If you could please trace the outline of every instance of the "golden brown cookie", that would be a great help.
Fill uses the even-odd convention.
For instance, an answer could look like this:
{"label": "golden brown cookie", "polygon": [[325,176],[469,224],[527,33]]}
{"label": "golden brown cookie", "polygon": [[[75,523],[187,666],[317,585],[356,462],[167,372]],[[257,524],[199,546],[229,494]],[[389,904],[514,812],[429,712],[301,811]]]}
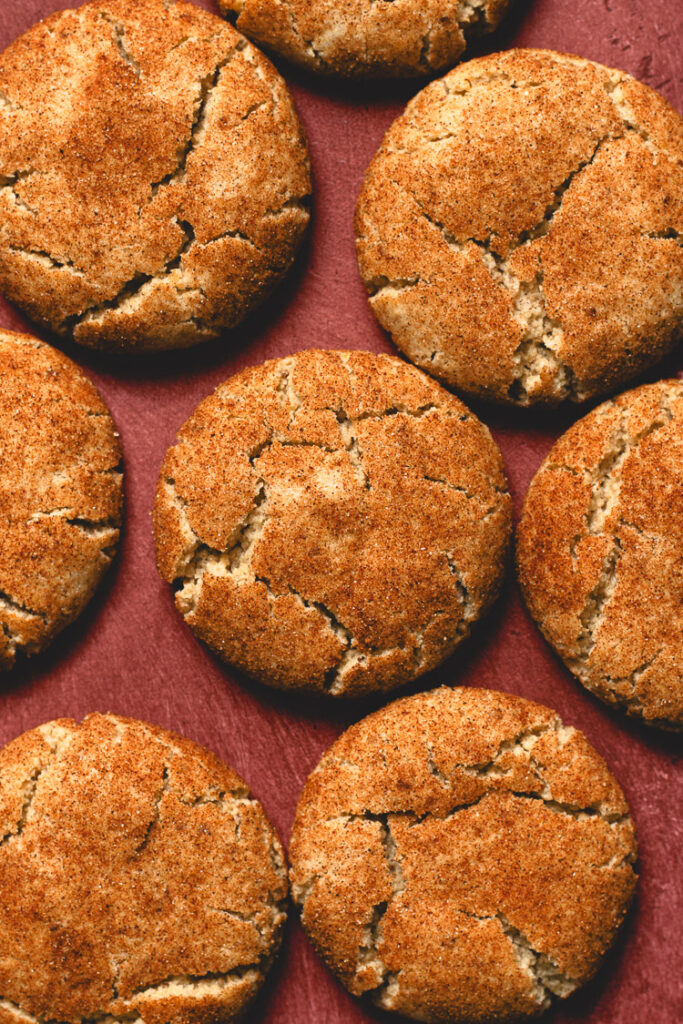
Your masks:
{"label": "golden brown cookie", "polygon": [[115,553],[121,524],[123,495],[120,444],[109,412],[92,382],[64,355],[33,337],[0,331],[0,670],[12,667],[18,654],[32,655],[46,647],[57,633],[78,616],[89,601]]}
{"label": "golden brown cookie", "polygon": [[636,836],[624,795],[605,764],[579,731],[563,725],[554,711],[523,698],[487,690],[444,688],[394,702],[350,728],[327,752],[309,778],[299,800],[290,849],[293,896],[302,909],[303,925],[319,953],[349,991],[416,1020],[452,1024],[511,1022],[540,1013],[556,997],[564,998],[593,976],[612,941],[635,891]]}
{"label": "golden brown cookie", "polygon": [[198,1023],[235,1020],[261,986],[280,941],[288,888],[282,846],[259,804],[236,773],[203,748],[172,733],[129,719],[94,713],[78,725],[64,718],[23,734],[0,753],[0,1024],[25,1024],[29,1021],[135,1020],[145,1024]]}
{"label": "golden brown cookie", "polygon": [[32,28],[0,55],[0,289],[37,322],[88,346],[115,351],[135,352],[184,347],[212,338],[241,321],[272,289],[291,264],[309,219],[310,172],[305,138],[285,84],[265,57],[223,20],[181,0],[97,0],[78,9],[58,12]]}
{"label": "golden brown cookie", "polygon": [[546,638],[588,690],[654,726],[683,728],[683,380],[668,380],[636,389],[598,407],[568,430],[552,448],[530,485],[519,528],[517,551],[519,578],[529,608]]}
{"label": "golden brown cookie", "polygon": [[321,74],[370,77],[411,77],[446,70],[461,56],[470,40],[492,31],[499,25],[510,0],[406,0],[267,0],[218,0],[219,7],[246,36],[294,62]]}
{"label": "golden brown cookie", "polygon": [[181,429],[161,468],[154,509],[157,562],[161,576],[176,586],[176,604],[193,631],[221,657],[253,677],[277,687],[346,696],[389,690],[430,670],[451,653],[494,599],[502,579],[510,530],[510,501],[500,453],[486,427],[459,401],[419,371],[391,356],[311,350],[253,367],[228,380],[198,407]]}
{"label": "golden brown cookie", "polygon": [[683,319],[683,121],[661,96],[623,73],[580,58],[539,50],[515,50],[468,62],[419,93],[390,129],[365,178],[355,214],[358,263],[376,316],[408,358],[446,383],[479,398],[519,404],[579,402],[608,392],[656,361],[676,343]]}

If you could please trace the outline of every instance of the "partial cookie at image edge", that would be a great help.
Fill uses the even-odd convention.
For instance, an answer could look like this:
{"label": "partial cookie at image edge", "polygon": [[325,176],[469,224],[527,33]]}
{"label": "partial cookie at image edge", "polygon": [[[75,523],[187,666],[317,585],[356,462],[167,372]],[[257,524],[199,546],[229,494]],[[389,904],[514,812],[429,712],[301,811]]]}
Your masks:
{"label": "partial cookie at image edge", "polygon": [[0,1021],[13,1024],[30,1019],[88,1020],[100,1015],[114,1020],[131,1016],[156,1024],[168,1024],[180,1018],[204,1022],[239,1019],[261,987],[280,944],[288,891],[286,863],[283,847],[262,808],[236,773],[206,749],[176,734],[142,722],[113,715],[90,714],[79,724],[63,718],[22,734],[0,752],[0,889],[11,894],[0,912],[3,958],[0,968]]}
{"label": "partial cookie at image edge", "polygon": [[449,0],[401,0],[397,3],[376,3],[372,0],[349,0],[342,6],[329,0],[287,0],[286,6],[276,0],[218,0],[219,9],[239,31],[276,54],[310,71],[325,76],[360,79],[418,78],[447,70],[461,57],[471,42],[494,31],[507,11],[511,0],[472,0],[456,4]]}
{"label": "partial cookie at image edge", "polygon": [[597,407],[560,437],[534,476],[524,502],[516,546],[518,577],[529,610],[545,637],[577,679],[597,697],[651,726],[677,731],[683,728],[683,619],[681,611],[683,604],[683,380],[673,379],[639,387]]}
{"label": "partial cookie at image edge", "polygon": [[0,541],[0,670],[12,669],[17,659],[43,651],[60,631],[79,617],[93,596],[117,551],[123,512],[123,470],[121,445],[109,411],[91,380],[61,352],[31,336],[0,330],[0,516],[4,524]]}
{"label": "partial cookie at image edge", "polygon": [[0,214],[4,227],[0,256],[0,289],[38,324],[88,347],[131,354],[181,348],[214,339],[236,326],[270,294],[291,266],[309,223],[311,186],[307,140],[284,81],[265,57],[222,19],[182,0],[169,6],[161,0],[95,0],[79,8],[56,12],[15,40],[0,56]]}
{"label": "partial cookie at image edge", "polygon": [[416,1020],[469,1024],[483,1021],[510,1022],[536,1015],[593,977],[617,933],[635,891],[636,839],[625,796],[603,760],[576,729],[564,725],[553,710],[512,694],[460,687],[441,689],[397,700],[350,727],[327,751],[309,777],[300,796],[290,846],[292,896],[301,909],[303,926],[321,957],[351,993]]}

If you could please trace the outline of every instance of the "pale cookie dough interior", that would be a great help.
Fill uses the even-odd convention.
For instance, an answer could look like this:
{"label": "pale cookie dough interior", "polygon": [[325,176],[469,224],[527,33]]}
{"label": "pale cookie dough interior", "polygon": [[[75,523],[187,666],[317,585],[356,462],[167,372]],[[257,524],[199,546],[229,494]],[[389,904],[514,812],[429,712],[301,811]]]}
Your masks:
{"label": "pale cookie dough interior", "polygon": [[195,633],[225,660],[267,684],[346,697],[393,688],[431,669],[451,653],[495,598],[503,575],[510,528],[510,502],[500,454],[486,427],[460,402],[425,375],[393,357],[365,353],[309,351],[249,369],[224,383],[193,412],[163,462],[155,503],[154,518],[159,572],[176,587],[176,604]]}
{"label": "pale cookie dough interior", "polygon": [[636,837],[624,795],[600,757],[577,730],[564,726],[553,711],[522,698],[484,690],[445,688],[395,702],[350,728],[328,751],[310,777],[300,797],[290,848],[292,892],[301,909],[303,925],[321,956],[351,993],[417,1020],[453,1024],[512,1022],[538,1013],[592,978],[624,917],[635,888]]}
{"label": "pale cookie dough interior", "polygon": [[476,397],[525,405],[583,400],[606,393],[658,360],[679,340],[683,313],[683,121],[661,96],[619,71],[550,51],[517,50],[471,61],[421,91],[393,124],[367,173],[357,205],[356,232],[359,265],[373,312],[410,360],[448,384]]}
{"label": "pale cookie dough interior", "polygon": [[12,668],[18,655],[32,655],[46,647],[57,633],[81,613],[114,557],[119,537],[123,499],[121,449],[112,419],[95,387],[73,362],[51,347],[30,336],[0,331],[0,670]]}
{"label": "pale cookie dough interior", "polygon": [[446,70],[461,56],[470,40],[496,29],[506,10],[509,0],[369,0],[218,0],[219,7],[245,35],[266,47],[318,73],[347,76],[416,76]]}
{"label": "pale cookie dough interior", "polygon": [[160,0],[99,0],[73,11],[58,12],[19,37],[0,57],[0,289],[37,322],[90,347],[132,352],[183,347],[211,339],[240,322],[269,292],[290,266],[309,219],[310,176],[306,142],[285,83],[262,54],[221,19],[181,0],[171,5]]}
{"label": "pale cookie dough interior", "polygon": [[683,717],[683,380],[670,380],[639,388],[604,404],[574,425],[554,446],[530,485],[519,529],[517,556],[520,581],[527,603],[544,634],[580,681],[599,697],[656,726],[681,729]]}
{"label": "pale cookie dough interior", "polygon": [[37,1024],[41,1021],[136,1021],[140,1024],[168,1024],[182,1020],[205,1024],[236,1019],[258,991],[280,941],[288,888],[282,848],[262,809],[239,777],[210,753],[176,735],[145,724],[108,715],[91,715],[79,725],[62,719],[20,736],[0,754],[0,1024]]}

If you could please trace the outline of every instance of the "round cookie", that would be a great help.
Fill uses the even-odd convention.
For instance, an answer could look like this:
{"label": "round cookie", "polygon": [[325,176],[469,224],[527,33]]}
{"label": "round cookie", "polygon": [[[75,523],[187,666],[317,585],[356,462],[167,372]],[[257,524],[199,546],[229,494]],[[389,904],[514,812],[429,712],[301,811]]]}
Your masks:
{"label": "round cookie", "polygon": [[605,764],[579,731],[564,726],[552,710],[522,698],[487,690],[443,688],[395,702],[351,727],[327,752],[309,778],[300,797],[290,846],[292,894],[301,908],[303,926],[327,964],[351,993],[417,1020],[445,1024],[513,1022],[537,1014],[590,979],[615,936],[635,890],[635,832],[622,791]]}
{"label": "round cookie", "polygon": [[683,380],[668,380],[636,389],[603,404],[572,426],[557,442],[534,477],[526,497],[518,533],[517,554],[519,578],[528,607],[545,636],[579,680],[594,694],[657,727],[683,728],[683,428]]}
{"label": "round cookie", "polygon": [[127,1019],[148,1023],[235,1021],[260,988],[280,940],[288,888],[282,847],[262,808],[236,773],[204,749],[172,733],[129,719],[94,713],[78,725],[69,720],[56,720],[19,737],[0,752],[0,894],[0,1024],[24,1024],[29,1019],[69,1021]]}
{"label": "round cookie", "polygon": [[469,41],[496,29],[506,10],[510,0],[396,0],[378,3],[374,0],[218,0],[219,7],[245,35],[290,60],[321,74],[355,77],[414,77],[445,70],[458,60]]}
{"label": "round cookie", "polygon": [[310,172],[305,138],[285,84],[264,56],[223,20],[181,0],[97,0],[78,9],[57,12],[16,40],[0,57],[0,289],[39,324],[88,346],[112,351],[137,352],[185,347],[215,337],[240,322],[272,289],[291,264],[309,219]]}
{"label": "round cookie", "polygon": [[522,405],[580,402],[613,390],[669,351],[679,336],[683,317],[683,121],[660,95],[621,72],[575,57],[539,50],[515,50],[471,61],[421,91],[392,126],[366,174],[356,209],[356,236],[359,265],[375,316],[410,360],[448,384],[478,398]]}
{"label": "round cookie", "polygon": [[181,429],[161,468],[154,509],[157,562],[161,576],[176,587],[175,603],[194,632],[222,658],[254,678],[277,687],[346,697],[389,690],[430,670],[451,653],[495,598],[503,575],[510,530],[510,501],[500,453],[485,426],[459,401],[420,372],[396,358],[366,353],[311,350],[244,370],[203,401]]}
{"label": "round cookie", "polygon": [[31,655],[45,648],[57,633],[78,616],[89,601],[115,553],[121,524],[123,497],[120,443],[109,412],[92,382],[64,355],[33,337],[0,331],[0,670],[11,668],[19,654]]}

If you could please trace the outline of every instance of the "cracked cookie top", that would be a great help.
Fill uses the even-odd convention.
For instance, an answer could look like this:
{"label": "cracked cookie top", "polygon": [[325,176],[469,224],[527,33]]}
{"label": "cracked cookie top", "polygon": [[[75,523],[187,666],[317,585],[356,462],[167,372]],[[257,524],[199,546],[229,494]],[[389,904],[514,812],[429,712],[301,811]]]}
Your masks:
{"label": "cracked cookie top", "polygon": [[56,633],[77,617],[88,602],[115,554],[121,523],[123,494],[120,444],[110,414],[95,387],[73,362],[51,347],[30,336],[0,331],[0,670],[12,667],[18,654],[34,654],[48,645]]}
{"label": "cracked cookie top", "polygon": [[192,630],[225,660],[268,685],[346,696],[389,690],[433,668],[449,655],[496,596],[503,573],[510,530],[510,501],[501,456],[486,427],[462,403],[416,369],[392,356],[311,350],[253,367],[228,380],[193,413],[164,459],[153,512],[160,575],[176,585],[176,603]]}
{"label": "cracked cookie top", "polygon": [[218,0],[219,7],[245,35],[291,60],[318,73],[356,77],[413,77],[446,70],[461,56],[470,40],[495,30],[509,5],[507,0],[341,0]]}
{"label": "cracked cookie top", "polygon": [[0,1024],[36,1024],[40,1021],[137,1021],[141,1024],[165,1024],[177,1021],[234,1021],[254,996],[279,945],[288,888],[282,847],[262,808],[236,773],[203,748],[174,734],[139,722],[110,715],[90,715],[80,724],[60,719],[20,736],[0,753]]}
{"label": "cracked cookie top", "polygon": [[582,59],[547,51],[517,50],[470,61],[420,92],[392,126],[366,175],[356,209],[356,236],[359,265],[373,311],[398,346],[414,362],[451,386],[484,399],[520,404],[578,402],[608,392],[657,360],[674,345],[683,319],[683,121],[661,96],[623,73]]}
{"label": "cracked cookie top", "polygon": [[579,680],[597,696],[658,727],[682,729],[683,721],[683,380],[667,380],[631,391],[601,405],[569,429],[553,447],[530,485],[518,531],[517,558],[520,583],[529,608],[544,634]]}
{"label": "cracked cookie top", "polygon": [[305,139],[286,86],[265,57],[224,21],[182,0],[98,0],[75,10],[60,11],[29,30],[0,55],[0,289],[37,322],[90,347],[129,352],[185,347],[215,337],[238,322],[269,293],[291,263],[308,222],[309,164]]}
{"label": "cracked cookie top", "polygon": [[350,728],[327,752],[309,778],[299,801],[290,847],[292,894],[301,908],[303,925],[319,953],[347,988],[382,1007],[422,1021],[455,1024],[514,1021],[534,1015],[590,979],[613,940],[635,890],[635,832],[622,791],[605,764],[579,731],[564,726],[552,710],[516,696],[484,690],[444,688],[394,702]]}

